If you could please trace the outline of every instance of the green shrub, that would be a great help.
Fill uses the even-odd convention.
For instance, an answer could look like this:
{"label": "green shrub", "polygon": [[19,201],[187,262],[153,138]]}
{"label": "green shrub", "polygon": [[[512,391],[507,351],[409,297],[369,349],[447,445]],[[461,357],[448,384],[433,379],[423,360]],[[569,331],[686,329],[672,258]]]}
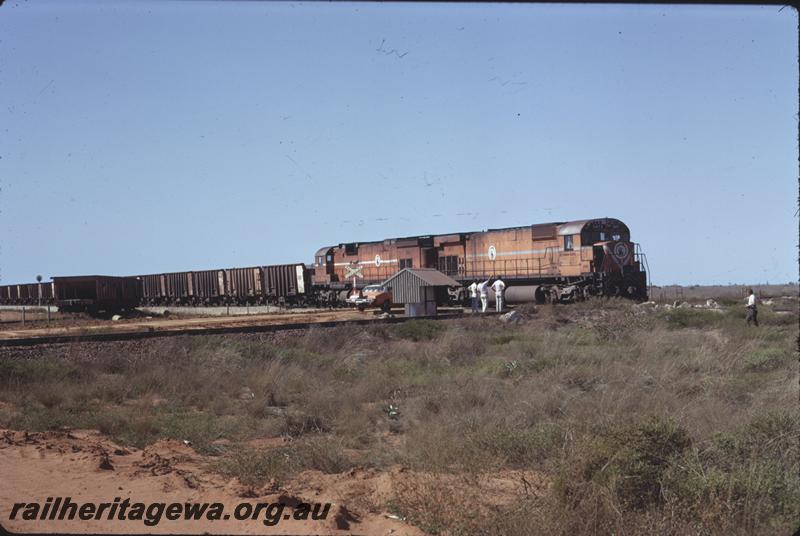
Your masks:
{"label": "green shrub", "polygon": [[481,452],[483,456],[489,456],[497,460],[500,465],[504,467],[524,468],[538,465],[545,459],[550,456],[561,441],[561,433],[555,426],[543,424],[527,428],[505,425],[501,425],[495,428],[484,429],[466,440]]}
{"label": "green shrub", "polygon": [[217,462],[214,467],[226,476],[238,478],[242,484],[249,486],[260,486],[272,479],[278,486],[290,475],[290,454],[284,447],[265,450],[239,449]]}
{"label": "green shrub", "polygon": [[82,368],[74,362],[57,359],[45,359],[41,358],[29,359],[12,358],[0,360],[0,385],[13,385],[37,383],[45,381],[70,379],[74,380],[80,377]]}
{"label": "green shrub", "polygon": [[725,312],[716,312],[711,310],[690,308],[674,308],[659,313],[660,317],[666,320],[668,326],[672,328],[704,328],[720,324],[731,313]]}
{"label": "green shrub", "polygon": [[195,449],[205,454],[218,454],[220,450],[211,443],[219,439],[243,440],[249,438],[255,430],[255,421],[249,417],[229,416],[218,417],[210,413],[184,410],[179,410],[158,415],[153,424],[157,429],[158,437],[165,438],[190,441]]}
{"label": "green shrub", "polygon": [[312,469],[331,474],[343,472],[351,467],[351,463],[344,453],[341,440],[332,436],[323,435],[309,438],[293,444],[290,453],[293,468],[297,471]]}
{"label": "green shrub", "polygon": [[745,368],[752,371],[767,371],[774,370],[781,367],[787,363],[790,357],[785,350],[773,347],[758,348],[744,357]]}
{"label": "green shrub", "polygon": [[515,339],[515,334],[503,334],[501,335],[495,336],[490,339],[490,343],[497,345],[504,345],[509,343]]}
{"label": "green shrub", "polygon": [[327,435],[295,442],[282,446],[262,450],[248,449],[238,449],[220,459],[214,467],[227,476],[237,477],[244,485],[259,486],[272,479],[278,485],[296,473],[309,469],[318,470],[324,473],[339,473],[351,468],[351,463],[345,455],[339,440]]}
{"label": "green shrub", "polygon": [[625,425],[612,425],[601,429],[585,443],[578,460],[566,460],[567,469],[560,477],[557,487],[562,498],[566,500],[573,494],[576,486],[580,487],[588,482],[599,484],[610,491],[619,503],[627,508],[642,509],[661,503],[662,497],[662,476],[672,460],[690,446],[690,440],[687,432],[672,421],[650,418],[646,420]]}
{"label": "green shrub", "polygon": [[790,528],[800,515],[800,477],[795,466],[794,471],[789,471],[776,459],[759,459],[743,460],[727,468],[703,463],[697,456],[686,456],[670,466],[663,476],[663,489],[666,503],[681,516],[686,518],[704,519],[708,527],[729,525],[738,527],[748,533],[772,520],[773,524]]}
{"label": "green shrub", "polygon": [[417,341],[430,340],[436,338],[439,334],[445,330],[445,326],[441,322],[423,319],[421,320],[410,320],[402,323],[397,329],[397,334],[402,338]]}

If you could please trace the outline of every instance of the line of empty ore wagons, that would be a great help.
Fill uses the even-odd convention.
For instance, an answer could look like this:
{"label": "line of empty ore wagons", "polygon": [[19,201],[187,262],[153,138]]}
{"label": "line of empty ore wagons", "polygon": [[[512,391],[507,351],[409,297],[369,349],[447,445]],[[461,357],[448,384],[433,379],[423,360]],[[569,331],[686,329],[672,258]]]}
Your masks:
{"label": "line of empty ore wagons", "polygon": [[272,304],[303,305],[310,299],[311,283],[311,272],[302,264],[278,265],[166,273],[119,277],[105,276],[77,276],[53,277],[51,282],[9,285],[0,286],[0,305],[38,305],[54,304],[63,310],[75,310],[90,311],[95,310],[126,309],[141,305],[181,305]]}

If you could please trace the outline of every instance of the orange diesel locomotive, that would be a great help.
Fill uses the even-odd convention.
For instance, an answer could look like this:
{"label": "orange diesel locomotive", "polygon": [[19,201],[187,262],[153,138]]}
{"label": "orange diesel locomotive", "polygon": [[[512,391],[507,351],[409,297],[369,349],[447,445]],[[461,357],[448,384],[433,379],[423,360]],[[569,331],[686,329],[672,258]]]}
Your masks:
{"label": "orange diesel locomotive", "polygon": [[[380,241],[346,243],[317,250],[314,260],[313,284],[330,289],[345,289],[383,281],[402,268],[409,267],[435,268],[463,283],[501,276],[508,286],[506,297],[509,302],[535,301],[539,302],[570,301],[594,295],[626,297],[646,301],[648,292],[646,258],[637,244],[631,241],[629,228],[621,221],[612,217],[587,220],[549,223],[482,231],[388,239]],[[463,299],[463,289],[457,289],[451,294],[455,300]]]}

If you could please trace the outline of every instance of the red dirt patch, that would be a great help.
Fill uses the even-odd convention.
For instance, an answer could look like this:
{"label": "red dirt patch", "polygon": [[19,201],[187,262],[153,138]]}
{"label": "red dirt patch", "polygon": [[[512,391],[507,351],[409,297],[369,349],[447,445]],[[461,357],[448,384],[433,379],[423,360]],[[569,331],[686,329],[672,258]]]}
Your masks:
{"label": "red dirt patch", "polygon": [[[357,478],[352,475],[325,475],[308,473],[282,490],[265,494],[242,486],[236,479],[227,479],[207,469],[208,460],[180,441],[160,441],[144,449],[124,448],[91,431],[32,433],[0,430],[0,471],[4,484],[0,489],[0,517],[6,530],[23,532],[108,532],[284,534],[382,534],[421,536],[423,532],[400,521],[388,518],[386,513],[369,511],[350,504],[347,500],[358,495],[358,487],[348,486],[348,482],[365,482],[369,478]],[[169,521],[165,518],[155,527],[147,527],[140,521],[103,520],[37,521],[8,520],[14,502],[45,502],[46,497],[71,497],[72,502],[111,502],[117,497],[143,503],[221,502],[228,513],[240,502],[285,502],[289,513],[302,502],[332,502],[331,512],[325,521],[285,519],[270,528],[260,520],[194,521]],[[385,491],[384,475],[371,475],[375,495],[380,497]]]}

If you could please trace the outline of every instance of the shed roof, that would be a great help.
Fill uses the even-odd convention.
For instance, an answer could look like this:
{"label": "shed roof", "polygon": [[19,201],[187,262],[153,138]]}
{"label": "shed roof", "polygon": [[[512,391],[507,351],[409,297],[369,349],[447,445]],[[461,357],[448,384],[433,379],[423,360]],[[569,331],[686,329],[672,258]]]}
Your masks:
{"label": "shed roof", "polygon": [[388,285],[394,280],[398,278],[403,274],[406,273],[420,280],[421,286],[461,286],[458,282],[441,272],[433,268],[403,268],[383,283],[384,286]]}

